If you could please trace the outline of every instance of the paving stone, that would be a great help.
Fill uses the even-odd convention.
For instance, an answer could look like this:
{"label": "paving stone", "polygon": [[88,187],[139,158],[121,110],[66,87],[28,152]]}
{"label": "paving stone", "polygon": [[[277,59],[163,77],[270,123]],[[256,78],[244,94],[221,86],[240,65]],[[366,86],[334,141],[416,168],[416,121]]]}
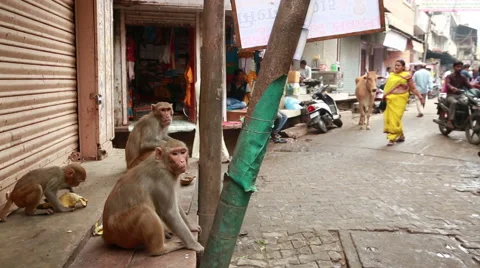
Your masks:
{"label": "paving stone", "polygon": [[268,267],[268,266],[267,262],[257,260],[253,260],[244,258],[240,259],[239,259],[237,263],[237,266],[243,267],[244,266],[258,267],[261,268]]}
{"label": "paving stone", "polygon": [[296,248],[296,253],[299,254],[311,254],[312,252],[310,248],[311,247],[305,246],[304,247],[297,249]]}
{"label": "paving stone", "polygon": [[317,261],[318,267],[321,268],[339,268],[337,267],[330,261]]}
{"label": "paving stone", "polygon": [[329,251],[328,254],[329,255],[331,260],[334,262],[340,262],[338,261],[342,260],[343,256],[339,253],[335,251]]}
{"label": "paving stone", "polygon": [[307,263],[309,262],[322,260],[326,261],[330,260],[330,257],[327,252],[319,252],[321,253],[307,254],[298,256],[299,259],[301,263]]}
{"label": "paving stone", "polygon": [[298,234],[290,235],[288,238],[289,240],[294,241],[303,241],[304,239],[303,235],[300,233],[296,233]]}
{"label": "paving stone", "polygon": [[336,251],[340,251],[342,250],[338,243],[339,242],[334,242],[334,243],[318,245],[312,245],[310,246],[312,250],[313,253],[319,252]]}
{"label": "paving stone", "polygon": [[292,241],[292,244],[295,249],[303,247],[306,245],[306,241]]}
{"label": "paving stone", "polygon": [[322,243],[320,239],[321,238],[315,237],[309,239],[308,240],[307,244],[312,245],[321,245]]}
{"label": "paving stone", "polygon": [[283,258],[285,258],[295,256],[297,255],[297,252],[294,250],[282,250],[280,251]]}
{"label": "paving stone", "polygon": [[267,258],[270,259],[275,259],[282,258],[282,256],[280,252],[278,251],[274,251],[272,252],[266,253]]}
{"label": "paving stone", "polygon": [[286,265],[284,266],[291,264],[300,264],[300,262],[296,256],[292,256],[294,257],[290,257],[281,259],[276,259],[271,261],[270,264],[274,266],[277,265],[277,266]]}
{"label": "paving stone", "polygon": [[287,265],[287,268],[318,268],[318,264],[316,262],[313,262],[304,264],[291,265]]}

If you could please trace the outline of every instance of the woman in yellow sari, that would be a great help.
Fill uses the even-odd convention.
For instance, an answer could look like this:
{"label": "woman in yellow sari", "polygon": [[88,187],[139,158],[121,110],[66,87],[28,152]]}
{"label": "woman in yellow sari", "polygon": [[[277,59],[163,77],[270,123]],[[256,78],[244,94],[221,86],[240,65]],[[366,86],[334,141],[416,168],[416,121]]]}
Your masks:
{"label": "woman in yellow sari", "polygon": [[388,146],[392,146],[397,142],[403,142],[405,139],[403,128],[402,119],[409,97],[409,92],[415,94],[423,105],[425,103],[423,98],[416,88],[410,73],[405,70],[405,61],[399,59],[395,64],[395,68],[393,73],[391,73],[386,82],[384,89],[384,97],[386,101],[386,109],[384,113],[384,131],[387,135],[388,142]]}

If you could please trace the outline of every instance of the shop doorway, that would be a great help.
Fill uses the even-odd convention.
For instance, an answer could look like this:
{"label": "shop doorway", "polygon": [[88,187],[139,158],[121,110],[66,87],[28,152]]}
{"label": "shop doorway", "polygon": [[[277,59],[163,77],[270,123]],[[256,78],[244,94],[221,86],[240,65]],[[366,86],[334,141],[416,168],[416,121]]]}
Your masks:
{"label": "shop doorway", "polygon": [[127,97],[127,103],[128,117],[130,125],[150,112],[151,104],[163,101],[172,103],[174,111],[174,121],[194,121],[195,109],[195,96],[194,92],[195,72],[195,27],[172,27],[152,26],[126,25]]}

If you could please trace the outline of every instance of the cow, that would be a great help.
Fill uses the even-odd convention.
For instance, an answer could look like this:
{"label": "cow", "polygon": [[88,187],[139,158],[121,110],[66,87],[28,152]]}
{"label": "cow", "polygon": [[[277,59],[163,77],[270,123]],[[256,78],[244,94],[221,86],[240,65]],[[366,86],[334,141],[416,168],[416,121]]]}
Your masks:
{"label": "cow", "polygon": [[[357,100],[359,104],[360,116],[359,124],[363,130],[363,126],[366,125],[366,129],[369,130],[370,128],[370,119],[373,109],[375,99],[375,95],[377,90],[377,85],[376,80],[382,78],[377,75],[375,71],[369,71],[364,75],[355,79],[356,87],[355,93]],[[365,112],[367,115],[367,119],[365,124]]]}

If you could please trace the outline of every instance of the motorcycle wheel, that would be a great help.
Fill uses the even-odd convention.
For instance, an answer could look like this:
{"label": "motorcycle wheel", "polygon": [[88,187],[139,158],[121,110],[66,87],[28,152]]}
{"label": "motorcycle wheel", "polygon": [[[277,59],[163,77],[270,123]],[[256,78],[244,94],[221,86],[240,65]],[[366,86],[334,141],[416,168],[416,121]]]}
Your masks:
{"label": "motorcycle wheel", "polygon": [[473,130],[480,122],[474,118],[473,118],[471,122],[465,129],[466,138],[469,143],[475,145],[480,145],[480,133],[477,133]]}
{"label": "motorcycle wheel", "polygon": [[327,132],[328,130],[328,129],[324,121],[323,121],[320,117],[318,121],[314,126],[314,128],[318,130],[322,134]]}
{"label": "motorcycle wheel", "polygon": [[333,122],[333,124],[339,128],[341,128],[343,125],[343,121],[342,123],[341,119],[335,119]]}
{"label": "motorcycle wheel", "polygon": [[[449,129],[445,126],[439,125],[439,129],[441,133],[445,136],[448,136],[452,131],[453,130]],[[439,121],[447,121],[448,117],[447,113],[443,111],[439,114]]]}

